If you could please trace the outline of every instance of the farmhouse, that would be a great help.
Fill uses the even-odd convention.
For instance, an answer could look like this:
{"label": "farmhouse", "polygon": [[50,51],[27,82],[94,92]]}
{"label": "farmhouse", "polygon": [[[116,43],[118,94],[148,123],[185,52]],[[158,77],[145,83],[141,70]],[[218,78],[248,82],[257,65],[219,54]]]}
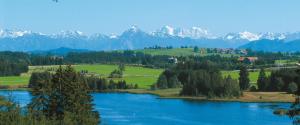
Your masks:
{"label": "farmhouse", "polygon": [[177,58],[173,57],[169,58],[168,59],[169,64],[170,63],[177,64],[178,62]]}
{"label": "farmhouse", "polygon": [[242,62],[245,61],[247,59],[252,63],[258,60],[258,57],[241,57],[237,60]]}

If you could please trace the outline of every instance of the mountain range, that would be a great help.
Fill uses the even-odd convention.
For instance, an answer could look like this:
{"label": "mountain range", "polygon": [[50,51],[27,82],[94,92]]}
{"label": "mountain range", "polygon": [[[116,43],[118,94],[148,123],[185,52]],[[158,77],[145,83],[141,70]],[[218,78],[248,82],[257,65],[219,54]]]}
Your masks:
{"label": "mountain range", "polygon": [[269,51],[300,51],[300,32],[288,33],[253,33],[249,32],[229,33],[222,36],[217,36],[204,29],[198,27],[194,27],[186,29],[182,28],[174,28],[170,26],[165,26],[152,32],[146,32],[140,29],[136,26],[133,26],[118,35],[108,35],[100,34],[86,35],[79,31],[65,31],[55,34],[46,34],[22,30],[10,30],[4,29],[0,30],[0,51],[42,51],[53,50],[59,48],[69,48],[79,50],[90,50],[94,51],[107,50],[141,49],[147,47],[151,47],[156,45],[161,46],[171,46],[175,47],[186,46],[196,46],[210,48],[249,48],[254,50]]}

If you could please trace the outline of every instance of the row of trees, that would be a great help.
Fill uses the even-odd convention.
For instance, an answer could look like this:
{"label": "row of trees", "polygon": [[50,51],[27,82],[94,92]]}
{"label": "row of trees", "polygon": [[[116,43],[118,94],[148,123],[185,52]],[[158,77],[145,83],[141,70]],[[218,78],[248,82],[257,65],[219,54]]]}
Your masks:
{"label": "row of trees", "polygon": [[66,63],[90,63],[90,64],[94,63],[113,64],[117,64],[121,63],[128,64],[139,64],[150,67],[166,67],[168,64],[169,66],[168,59],[171,56],[164,56],[160,55],[154,56],[140,52],[136,52],[128,50],[127,51],[119,52],[114,51],[112,52],[106,52],[102,51],[98,52],[76,53],[69,53],[64,59]]}
{"label": "row of trees", "polygon": [[283,69],[272,71],[271,75],[269,76],[267,76],[264,69],[261,69],[259,75],[257,82],[259,91],[284,91],[292,93],[296,93],[294,92],[298,91],[298,87],[300,83],[300,69]]}
{"label": "row of trees", "polygon": [[184,63],[179,63],[174,67],[164,71],[160,76],[157,81],[158,82],[152,86],[161,89],[182,87],[181,95],[194,96],[198,96],[219,97],[237,97],[241,95],[240,86],[237,81],[238,80],[233,80],[230,76],[223,78],[216,64],[212,62],[208,61],[200,62],[189,61]]}
{"label": "row of trees", "polygon": [[[0,68],[0,76],[9,75],[18,75],[22,72],[26,72],[26,66],[31,65],[52,65],[73,64],[88,63],[121,64],[119,63],[128,64],[132,64],[143,65],[149,67],[154,67],[167,68],[173,66],[173,63],[170,63],[170,56],[164,55],[152,55],[146,54],[142,52],[137,52],[129,50],[124,51],[118,51],[106,52],[102,51],[98,52],[71,53],[68,53],[65,57],[49,55],[40,55],[30,54],[19,52],[0,52],[0,61],[2,65]],[[223,57],[219,55],[213,55],[209,56],[205,56],[203,57],[199,56],[179,57],[175,58],[180,62],[186,62],[192,60],[197,62],[208,61],[208,60],[214,62],[219,69],[226,70],[233,70],[239,69],[240,65],[244,63],[239,62],[235,56],[229,57]],[[259,58],[253,65],[252,63],[252,68],[255,68],[267,66],[274,65],[276,59],[290,59],[297,58],[292,54],[273,53],[259,52],[248,50],[248,56],[255,56]],[[194,48],[198,51],[199,48]]]}
{"label": "row of trees", "polygon": [[20,74],[28,71],[28,65],[24,62],[18,62],[14,61],[14,62],[6,60],[0,60],[0,76],[15,76],[20,75]]}
{"label": "row of trees", "polygon": [[188,77],[188,82],[184,84],[181,93],[181,95],[195,96],[206,96],[211,98],[212,97],[239,97],[241,94],[240,88],[238,82],[234,80],[229,76],[225,78],[223,78],[220,72],[209,72],[205,70],[197,70],[191,72]]}
{"label": "row of trees", "polygon": [[182,86],[181,82],[179,81],[176,74],[170,70],[165,70],[159,77],[156,84],[152,85],[152,87],[150,88],[155,89],[159,89],[157,88],[162,89],[173,88],[177,88]]}
{"label": "row of trees", "polygon": [[0,52],[0,76],[16,76],[28,71],[28,66],[31,65],[56,65],[63,64],[63,59],[61,58],[49,56],[42,56],[30,55],[25,53],[19,52],[15,52],[3,51],[5,52]]}
{"label": "row of trees", "polygon": [[60,125],[64,124],[69,125],[96,125],[100,123],[99,113],[95,111],[92,106],[92,98],[87,84],[83,76],[75,71],[72,67],[68,66],[67,68],[60,67],[55,74],[46,73],[42,73],[34,75],[38,80],[30,79],[35,84],[31,84],[32,89],[31,93],[33,97],[25,112],[15,105],[10,105],[1,107],[0,114],[0,124],[21,124],[28,125],[37,124],[56,125]]}
{"label": "row of trees", "polygon": [[[104,91],[109,90],[107,91],[118,89],[137,89],[139,85],[135,84],[127,84],[126,81],[122,80],[118,81],[115,81],[111,79],[101,78],[93,76],[87,76],[83,73],[81,71],[80,75],[82,82],[86,84],[88,88],[89,91]],[[28,86],[30,88],[35,88],[35,87],[40,85],[40,82],[45,83],[47,83],[47,81],[51,81],[51,80],[53,76],[48,72],[35,72],[33,73],[32,73]]]}
{"label": "row of trees", "polygon": [[138,87],[138,85],[136,84],[127,84],[125,80],[115,81],[111,79],[109,80],[105,78],[91,77],[87,77],[86,79],[90,90],[93,91],[104,91],[108,90],[109,91],[117,89],[137,89]]}

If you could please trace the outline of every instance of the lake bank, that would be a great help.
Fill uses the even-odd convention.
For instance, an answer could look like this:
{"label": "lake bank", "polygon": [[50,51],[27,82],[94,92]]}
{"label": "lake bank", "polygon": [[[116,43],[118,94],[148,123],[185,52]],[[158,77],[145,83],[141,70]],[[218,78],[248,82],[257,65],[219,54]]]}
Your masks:
{"label": "lake bank", "polygon": [[[179,94],[181,90],[181,88],[175,88],[173,89],[160,89],[156,90],[142,89],[130,89],[118,90],[114,90],[102,91],[102,93],[113,93],[118,92],[122,93],[141,94],[150,94],[159,96],[159,98],[170,99],[185,99],[189,100],[208,101],[214,101],[243,102],[284,102],[290,103],[295,101],[295,97],[291,94],[287,94],[286,92],[243,92],[242,96],[238,98],[208,98],[204,96],[200,96],[196,97],[192,96],[180,96]],[[14,88],[10,88],[0,89],[1,90],[13,90],[11,91],[25,90],[30,91],[30,89],[29,88],[19,87],[12,87]]]}
{"label": "lake bank", "polygon": [[141,89],[136,89],[118,90],[114,92],[125,92],[135,94],[151,94],[159,96],[159,98],[163,98],[168,99],[168,98],[173,99],[186,99],[190,100],[209,101],[218,101],[245,102],[287,102],[289,103],[294,102],[295,97],[291,94],[288,94],[284,92],[243,92],[243,94],[241,97],[237,98],[208,98],[203,96],[199,97],[185,96],[180,96],[179,93],[181,89],[180,88],[176,88],[176,89],[153,90]]}

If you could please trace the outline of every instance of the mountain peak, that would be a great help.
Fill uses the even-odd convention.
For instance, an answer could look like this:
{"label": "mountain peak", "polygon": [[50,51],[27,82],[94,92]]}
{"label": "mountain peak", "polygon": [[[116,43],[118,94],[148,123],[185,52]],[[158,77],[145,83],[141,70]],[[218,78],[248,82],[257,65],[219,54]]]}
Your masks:
{"label": "mountain peak", "polygon": [[77,30],[73,31],[71,30],[67,30],[65,31],[61,31],[60,33],[52,35],[55,37],[70,38],[75,38],[84,37],[85,35],[84,36],[83,32]]}
{"label": "mountain peak", "polygon": [[246,31],[242,32],[239,33],[240,37],[240,38],[245,39],[251,41],[259,40],[261,37],[261,35],[253,33]]}
{"label": "mountain peak", "polygon": [[182,28],[174,28],[170,26],[167,25],[154,32],[152,32],[152,35],[161,36],[159,37],[174,36],[184,38],[190,38],[194,39],[205,38],[212,38],[212,35],[206,30],[199,27],[193,27],[188,29]]}
{"label": "mountain peak", "polygon": [[139,27],[137,25],[133,25],[127,30],[131,32],[136,32],[140,31]]}
{"label": "mountain peak", "polygon": [[2,38],[6,37],[10,37],[14,38],[23,36],[27,34],[31,34],[32,32],[31,31],[23,30],[14,30],[0,29],[0,37]]}

